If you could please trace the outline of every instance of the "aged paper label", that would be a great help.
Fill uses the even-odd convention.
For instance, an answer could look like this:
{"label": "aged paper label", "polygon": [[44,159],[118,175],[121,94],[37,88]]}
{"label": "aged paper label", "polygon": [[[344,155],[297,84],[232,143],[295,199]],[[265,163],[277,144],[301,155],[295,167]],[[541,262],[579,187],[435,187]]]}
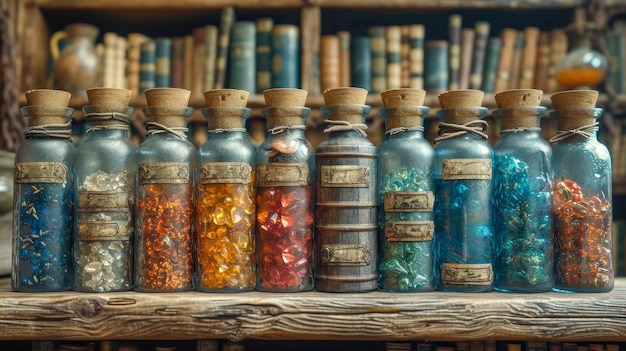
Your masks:
{"label": "aged paper label", "polygon": [[321,180],[321,187],[366,187],[370,186],[372,176],[369,168],[356,165],[330,165],[328,166],[321,166],[320,174]]}
{"label": "aged paper label", "polygon": [[78,239],[84,241],[111,240],[128,240],[129,238],[128,223],[121,221],[78,221]]}
{"label": "aged paper label", "polygon": [[386,192],[384,195],[384,208],[385,212],[432,212],[435,198],[433,192],[418,191],[420,192]]}
{"label": "aged paper label", "polygon": [[444,284],[457,285],[491,285],[493,282],[493,269],[491,264],[470,264],[448,263],[443,263],[442,266],[441,279]]}
{"label": "aged paper label", "polygon": [[297,186],[306,186],[308,182],[309,171],[307,163],[269,163],[258,165],[258,187]]}
{"label": "aged paper label", "polygon": [[328,244],[322,246],[321,258],[322,264],[332,266],[364,266],[370,264],[371,260],[371,254],[369,249],[366,245],[338,244]]}
{"label": "aged paper label", "polygon": [[229,183],[248,184],[250,181],[250,176],[252,172],[252,168],[249,164],[233,162],[214,162],[210,163],[205,163],[201,165],[200,172],[200,184]]}
{"label": "aged paper label", "polygon": [[417,241],[430,241],[433,239],[434,231],[434,223],[431,221],[398,221],[394,222],[386,222],[384,230],[385,236],[388,241],[402,242]]}
{"label": "aged paper label", "polygon": [[460,180],[464,179],[475,180],[487,180],[492,178],[492,163],[491,159],[447,159],[442,161],[442,180]]}
{"label": "aged paper label", "polygon": [[128,212],[130,211],[129,204],[129,194],[126,192],[107,192],[85,191],[81,191],[78,195],[79,201],[78,206],[80,212],[97,212],[101,211]]}
{"label": "aged paper label", "polygon": [[140,164],[138,170],[138,180],[139,184],[159,184],[163,183],[168,184],[185,184],[189,182],[190,178],[189,167],[188,163],[170,162],[172,163],[152,163]]}
{"label": "aged paper label", "polygon": [[15,183],[55,183],[60,184],[65,182],[67,178],[68,167],[62,163],[50,162],[25,162],[16,164],[14,172]]}

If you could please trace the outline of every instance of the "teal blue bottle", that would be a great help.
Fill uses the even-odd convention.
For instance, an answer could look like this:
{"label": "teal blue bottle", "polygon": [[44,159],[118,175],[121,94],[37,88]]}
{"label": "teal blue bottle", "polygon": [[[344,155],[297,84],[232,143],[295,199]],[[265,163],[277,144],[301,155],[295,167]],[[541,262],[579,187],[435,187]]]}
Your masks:
{"label": "teal blue bottle", "polygon": [[492,175],[493,152],[484,132],[488,123],[481,119],[487,114],[487,109],[481,106],[484,93],[478,90],[457,90],[439,94],[441,108],[437,113],[441,120],[435,148],[436,159],[433,175],[435,183],[435,239],[436,264],[434,272],[437,280],[437,289],[444,291],[467,292],[484,292],[493,290],[493,251],[492,244],[494,229],[492,198],[494,189]]}
{"label": "teal blue bottle", "polygon": [[423,120],[428,114],[430,108],[423,106],[425,91],[420,89],[392,89],[381,93],[384,105],[380,112],[386,123],[386,140],[378,147],[378,199],[378,240],[379,248],[378,277],[378,289],[395,292],[409,292],[432,291],[435,287],[433,272],[434,255],[433,250],[434,222],[434,183],[431,177],[434,166],[435,155],[433,147],[423,136]]}
{"label": "teal blue bottle", "polygon": [[494,265],[495,277],[494,288],[501,291],[532,293],[550,291],[554,283],[553,251],[552,188],[553,177],[552,158],[552,150],[549,144],[540,134],[540,120],[547,109],[539,105],[543,94],[541,90],[529,89],[517,89],[498,92],[495,96],[498,109],[494,111],[494,116],[499,119],[501,127],[500,140],[494,147],[494,201],[495,221],[494,252],[495,258]]}

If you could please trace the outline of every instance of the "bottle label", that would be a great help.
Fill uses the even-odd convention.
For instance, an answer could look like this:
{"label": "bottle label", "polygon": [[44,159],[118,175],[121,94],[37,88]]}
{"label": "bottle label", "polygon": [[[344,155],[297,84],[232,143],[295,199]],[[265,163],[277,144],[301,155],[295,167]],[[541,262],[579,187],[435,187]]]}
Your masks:
{"label": "bottle label", "polygon": [[190,178],[189,165],[188,163],[174,162],[169,162],[165,163],[154,163],[140,164],[138,170],[138,184],[184,184],[189,182]]}
{"label": "bottle label", "polygon": [[442,161],[442,180],[488,180],[492,178],[492,159],[446,159]]}
{"label": "bottle label", "polygon": [[78,195],[78,204],[79,212],[99,212],[103,211],[112,212],[130,212],[129,203],[129,194],[126,192],[111,192],[81,191]]}
{"label": "bottle label", "polygon": [[444,284],[453,285],[491,285],[493,282],[493,269],[491,264],[471,264],[449,263],[442,263],[441,279]]}
{"label": "bottle label", "polygon": [[203,184],[231,183],[242,184],[249,184],[252,168],[249,164],[234,162],[212,162],[202,164],[200,170],[200,183]]}
{"label": "bottle label", "polygon": [[385,225],[384,231],[387,241],[400,242],[429,241],[433,240],[434,230],[434,223],[431,221],[397,221],[395,222],[386,222]]}
{"label": "bottle label", "polygon": [[56,183],[60,184],[66,182],[67,177],[68,167],[62,163],[50,162],[25,162],[21,163],[16,163],[14,177],[16,183]]}
{"label": "bottle label", "polygon": [[341,244],[327,244],[322,246],[321,255],[321,260],[323,265],[334,266],[365,266],[370,264],[371,260],[371,253],[368,246],[363,245]]}
{"label": "bottle label", "polygon": [[123,221],[78,221],[78,239],[82,241],[112,240],[128,240],[130,239],[128,227],[128,223]]}
{"label": "bottle label", "polygon": [[306,186],[308,183],[309,169],[307,163],[269,163],[258,165],[258,187],[297,186]]}
{"label": "bottle label", "polygon": [[433,192],[421,191],[417,191],[415,192],[386,192],[384,195],[384,208],[385,212],[432,212],[435,198]]}
{"label": "bottle label", "polygon": [[369,168],[356,165],[331,165],[329,166],[321,166],[320,173],[322,187],[369,187],[372,179],[371,173]]}

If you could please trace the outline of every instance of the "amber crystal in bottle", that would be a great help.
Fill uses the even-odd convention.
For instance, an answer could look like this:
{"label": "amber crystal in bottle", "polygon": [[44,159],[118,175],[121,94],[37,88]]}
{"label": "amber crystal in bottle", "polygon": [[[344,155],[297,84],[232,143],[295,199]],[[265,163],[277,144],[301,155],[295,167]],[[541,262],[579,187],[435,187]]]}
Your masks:
{"label": "amber crystal in bottle", "polygon": [[255,195],[255,149],[245,129],[245,121],[251,112],[246,106],[249,93],[243,90],[221,89],[205,91],[204,95],[207,107],[202,110],[208,121],[209,139],[199,147],[199,177],[196,194],[196,263],[197,289],[202,291],[217,292],[234,292],[254,290],[256,285],[255,260],[255,218],[256,214]]}
{"label": "amber crystal in bottle", "polygon": [[304,138],[305,120],[311,110],[305,106],[307,91],[298,89],[279,88],[263,91],[267,107],[262,111],[267,119],[268,137],[257,149],[257,195],[256,199],[257,213],[257,234],[258,274],[257,289],[262,291],[281,292],[296,292],[312,290],[314,286],[313,273],[313,189],[314,161],[312,145]]}
{"label": "amber crystal in bottle", "polygon": [[187,106],[191,94],[187,90],[172,88],[156,88],[145,91],[148,106],[143,109],[147,119],[147,137],[138,147],[137,202],[135,224],[136,231],[135,278],[135,289],[140,291],[163,292],[185,291],[193,288],[193,274],[194,270],[193,241],[194,207],[193,197],[197,168],[197,150],[187,138],[187,119],[193,110]]}
{"label": "amber crystal in bottle", "polygon": [[74,166],[75,184],[75,227],[74,242],[75,290],[87,292],[101,292],[129,290],[132,286],[132,248],[134,237],[134,225],[133,221],[135,185],[137,165],[136,160],[136,148],[129,138],[129,126],[134,109],[128,105],[132,92],[126,89],[104,88],[92,88],[87,91],[89,105],[82,108],[89,127],[78,145]]}
{"label": "amber crystal in bottle", "polygon": [[553,150],[553,161],[555,176],[553,190],[553,207],[555,222],[555,289],[576,292],[604,292],[612,290],[614,285],[614,272],[612,256],[612,173],[610,157],[607,147],[597,140],[598,121],[603,109],[595,108],[598,92],[591,90],[577,90],[555,93],[551,97],[558,126],[558,133],[550,140],[555,143]]}
{"label": "amber crystal in bottle", "polygon": [[316,204],[315,208],[316,222],[316,288],[321,291],[334,292],[362,292],[376,289],[378,276],[377,261],[377,208],[376,197],[377,151],[376,146],[367,138],[365,120],[370,111],[370,106],[365,105],[367,91],[360,88],[334,88],[324,92],[325,105],[322,110],[327,126],[325,130],[327,136],[316,149]]}
{"label": "amber crystal in bottle", "polygon": [[75,155],[75,148],[71,141],[71,117],[74,110],[68,107],[70,96],[68,92],[57,90],[31,90],[26,93],[27,106],[22,107],[22,113],[28,120],[28,126],[25,132],[25,140],[19,147],[15,155],[13,207],[14,211],[13,234],[12,286],[15,291],[35,292],[58,291],[70,290],[73,286],[72,258],[73,192],[74,181],[72,169]]}

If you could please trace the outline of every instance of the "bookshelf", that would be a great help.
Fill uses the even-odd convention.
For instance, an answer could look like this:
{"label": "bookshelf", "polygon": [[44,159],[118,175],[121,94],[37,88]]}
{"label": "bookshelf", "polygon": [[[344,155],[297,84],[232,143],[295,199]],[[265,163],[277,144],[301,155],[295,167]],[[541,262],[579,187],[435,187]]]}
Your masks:
{"label": "bookshelf", "polygon": [[[484,294],[433,293],[401,294],[374,292],[363,294],[332,294],[315,292],[296,294],[245,293],[241,294],[213,294],[194,292],[159,294],[129,292],[105,294],[60,293],[30,294],[10,292],[9,278],[1,278],[0,286],[0,349],[4,340],[200,339],[319,340],[354,340],[369,341],[410,340],[486,340],[607,341],[626,342],[626,278],[617,278],[614,291],[601,294],[565,294],[561,293],[523,294],[488,293]],[[307,104],[313,111],[311,129],[322,128],[319,108],[325,103],[319,91],[319,75],[311,68],[316,61],[321,35],[354,25],[363,29],[383,13],[389,20],[416,15],[433,18],[431,27],[443,34],[449,13],[460,10],[475,18],[490,20],[499,15],[506,22],[506,14],[553,14],[552,21],[541,19],[551,28],[567,23],[574,8],[586,4],[586,0],[315,0],[133,0],[31,0],[22,2],[20,36],[49,35],[69,23],[88,20],[104,31],[131,32],[142,28],[157,36],[167,30],[190,32],[192,28],[218,19],[221,8],[232,5],[244,19],[270,15],[278,21],[300,25],[302,36],[302,88],[310,91]],[[19,64],[32,64],[25,74],[37,74],[47,63],[47,55],[31,56]],[[205,101],[196,95],[189,104],[196,109],[191,122],[200,123],[204,120],[200,113]],[[250,96],[248,105],[257,117],[265,105],[263,97],[257,94]],[[366,102],[374,108],[369,115],[375,115],[382,104],[379,94],[370,94]],[[136,118],[141,119],[141,108],[147,104],[143,96],[135,96],[130,103],[137,109]],[[71,106],[77,109],[76,119],[81,120],[80,107],[86,105],[86,98],[72,98]],[[439,105],[436,94],[426,94],[432,117]],[[626,194],[626,180],[615,179],[615,193]],[[486,107],[495,108],[494,96],[488,94],[483,102]],[[25,79],[35,86],[46,78],[35,75]],[[626,5],[626,0],[606,0],[612,6]],[[541,104],[550,107],[550,99],[546,94]],[[350,12],[350,20],[341,24],[340,19]],[[626,105],[626,96],[619,96],[620,104]],[[605,95],[598,104],[608,102]],[[18,45],[32,45],[25,41]]]}

